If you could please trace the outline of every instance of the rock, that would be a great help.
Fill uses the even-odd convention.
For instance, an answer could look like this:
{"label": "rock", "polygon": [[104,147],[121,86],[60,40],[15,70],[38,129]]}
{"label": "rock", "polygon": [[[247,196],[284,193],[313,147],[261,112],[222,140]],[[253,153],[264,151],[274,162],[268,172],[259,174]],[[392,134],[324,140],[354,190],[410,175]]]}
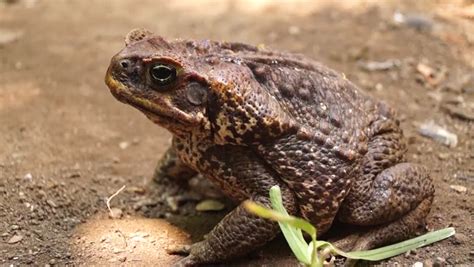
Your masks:
{"label": "rock", "polygon": [[21,235],[16,234],[10,238],[7,242],[9,244],[14,244],[19,242],[23,240],[23,236]]}
{"label": "rock", "polygon": [[359,67],[364,70],[369,72],[380,71],[386,71],[392,69],[397,68],[401,66],[401,64],[400,60],[395,59],[392,59],[384,61],[379,61],[359,62],[358,65]]}
{"label": "rock", "polygon": [[416,262],[411,266],[414,267],[423,267],[423,263],[421,262]]}
{"label": "rock", "polygon": [[23,33],[24,32],[18,31],[14,31],[2,29],[0,29],[0,47],[1,47],[10,43],[14,42],[22,37]]}
{"label": "rock", "polygon": [[433,260],[431,259],[427,259],[423,262],[423,266],[426,267],[433,267]]}
{"label": "rock", "polygon": [[301,31],[299,27],[297,26],[290,26],[288,29],[289,34],[292,35],[298,35]]}
{"label": "rock", "polygon": [[226,206],[222,203],[218,201],[210,199],[206,200],[204,200],[198,203],[195,208],[198,211],[219,211],[224,209],[225,207]]}
{"label": "rock", "polygon": [[53,208],[57,208],[58,206],[53,200],[49,199],[45,202],[49,205],[49,206]]}
{"label": "rock", "polygon": [[111,208],[110,212],[109,213],[109,217],[112,219],[120,219],[123,215],[123,211],[121,209],[117,208]]}
{"label": "rock", "polygon": [[434,87],[438,85],[445,80],[447,73],[447,69],[443,67],[442,67],[435,69],[426,64],[422,63],[418,63],[416,67],[416,71],[420,74],[421,74],[421,82],[427,85]]}
{"label": "rock", "polygon": [[437,257],[433,262],[433,267],[443,267],[447,265],[446,259],[441,257]]}
{"label": "rock", "polygon": [[121,262],[125,262],[127,259],[127,257],[125,256],[120,256],[119,258],[118,256],[118,261]]}
{"label": "rock", "polygon": [[453,242],[453,243],[457,245],[461,245],[466,243],[469,242],[470,239],[465,235],[461,233],[457,233],[454,235]]}
{"label": "rock", "polygon": [[433,121],[429,121],[424,123],[419,127],[419,133],[424,136],[432,139],[440,143],[452,148],[456,147],[458,142],[458,138],[456,134],[450,132],[442,127],[438,125]]}
{"label": "rock", "polygon": [[144,195],[146,193],[146,189],[142,187],[141,187],[132,186],[127,188],[127,192],[136,193],[134,194]]}
{"label": "rock", "polygon": [[450,115],[457,118],[469,121],[474,121],[474,110],[470,110],[466,107],[464,108],[459,106],[447,105],[443,105],[443,110],[444,110]]}
{"label": "rock", "polygon": [[423,15],[417,14],[403,14],[399,12],[395,12],[393,15],[393,20],[396,25],[400,25],[409,26],[407,27],[413,28],[421,32],[422,31],[428,32],[431,31],[434,25],[434,21],[430,18]]}
{"label": "rock", "polygon": [[130,144],[129,143],[124,141],[125,142],[121,142],[120,141],[119,146],[122,150],[124,150],[128,148]]}
{"label": "rock", "polygon": [[26,180],[30,181],[34,178],[33,177],[31,173],[27,173],[23,178]]}
{"label": "rock", "polygon": [[152,207],[157,205],[158,203],[158,201],[154,199],[144,198],[139,200],[133,205],[133,209],[136,210],[138,210],[142,208],[143,207]]}
{"label": "rock", "polygon": [[470,181],[474,181],[474,173],[464,172],[459,172],[454,175],[454,178],[462,180]]}
{"label": "rock", "polygon": [[165,198],[166,202],[172,211],[177,211],[179,207],[179,197],[173,196],[169,196]]}
{"label": "rock", "polygon": [[467,188],[463,186],[459,185],[450,185],[450,188],[455,191],[459,193],[463,193],[467,192]]}

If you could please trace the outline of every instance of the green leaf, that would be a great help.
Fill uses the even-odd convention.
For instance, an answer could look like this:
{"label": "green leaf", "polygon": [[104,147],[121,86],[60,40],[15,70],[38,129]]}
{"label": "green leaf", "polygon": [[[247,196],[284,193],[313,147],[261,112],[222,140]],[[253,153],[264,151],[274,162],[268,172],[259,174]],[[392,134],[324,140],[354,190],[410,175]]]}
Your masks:
{"label": "green leaf", "polygon": [[338,249],[334,249],[336,253],[342,256],[353,259],[361,259],[371,261],[377,261],[389,258],[426,245],[442,240],[451,236],[455,234],[454,228],[450,227],[425,234],[421,236],[391,245],[371,250],[363,251],[357,251],[344,253]]}

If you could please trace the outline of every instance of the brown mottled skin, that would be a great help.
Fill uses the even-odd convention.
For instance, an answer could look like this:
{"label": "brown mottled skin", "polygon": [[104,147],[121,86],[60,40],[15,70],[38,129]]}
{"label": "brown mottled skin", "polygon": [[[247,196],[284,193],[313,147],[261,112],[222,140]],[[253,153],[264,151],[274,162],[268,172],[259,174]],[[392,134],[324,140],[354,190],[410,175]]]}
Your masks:
{"label": "brown mottled skin", "polygon": [[[186,40],[167,41],[145,30],[133,30],[126,38],[126,47],[112,58],[105,81],[116,98],[137,108],[155,123],[168,129],[173,135],[173,144],[156,168],[155,180],[170,179],[183,180],[199,173],[211,180],[231,198],[239,202],[249,199],[269,206],[268,192],[272,185],[281,186],[285,206],[289,213],[304,217],[317,226],[319,235],[326,232],[335,219],[354,225],[372,226],[368,232],[347,239],[352,249],[368,249],[410,237],[428,214],[433,200],[434,190],[428,171],[422,166],[405,162],[406,145],[398,121],[389,107],[368,97],[344,77],[316,62],[299,55],[277,52],[239,43]],[[208,234],[206,239],[180,250],[189,255],[177,263],[184,266],[226,261],[244,254],[269,241],[279,233],[278,224],[250,215],[241,205],[231,212]]]}

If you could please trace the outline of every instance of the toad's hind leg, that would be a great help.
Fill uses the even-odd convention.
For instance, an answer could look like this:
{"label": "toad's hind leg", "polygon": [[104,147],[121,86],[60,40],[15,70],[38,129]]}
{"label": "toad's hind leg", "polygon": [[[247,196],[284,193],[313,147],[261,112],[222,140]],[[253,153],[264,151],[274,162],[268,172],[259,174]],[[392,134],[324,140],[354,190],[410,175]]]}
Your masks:
{"label": "toad's hind leg", "polygon": [[[410,163],[400,163],[403,159],[405,148],[401,131],[395,121],[389,120],[384,120],[374,124],[375,130],[370,142],[368,152],[364,158],[362,174],[355,179],[354,185],[342,205],[338,215],[340,221],[354,225],[369,226],[375,226],[370,231],[357,238],[350,238],[356,242],[342,249],[362,250],[369,249],[406,239],[413,235],[425,219],[430,210],[434,194],[434,188],[428,170],[422,166]],[[335,245],[346,243],[342,240]]]}
{"label": "toad's hind leg", "polygon": [[340,219],[341,221],[357,225],[370,226],[374,225],[376,227],[356,239],[352,239],[356,242],[352,244],[350,250],[364,250],[374,248],[386,244],[404,240],[412,236],[420,225],[424,223],[425,218],[429,213],[433,199],[434,189],[430,179],[428,171],[423,167],[419,165],[407,163],[401,163],[385,170],[376,177],[373,186],[373,191],[370,198],[363,204],[349,211],[343,209]]}

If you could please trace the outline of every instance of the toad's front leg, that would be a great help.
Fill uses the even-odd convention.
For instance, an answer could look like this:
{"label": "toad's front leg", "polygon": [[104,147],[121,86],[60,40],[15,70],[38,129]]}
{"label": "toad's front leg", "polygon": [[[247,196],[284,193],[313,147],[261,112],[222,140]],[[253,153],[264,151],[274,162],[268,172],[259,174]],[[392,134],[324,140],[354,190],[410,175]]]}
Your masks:
{"label": "toad's front leg", "polygon": [[[249,199],[270,208],[269,189],[274,185],[279,185],[282,191],[282,196],[284,205],[290,214],[296,214],[297,207],[294,195],[290,190],[277,176],[271,169],[267,167],[259,157],[245,148],[233,146],[220,146],[209,149],[205,156],[208,168],[204,168],[203,172],[231,197],[239,201]],[[206,239],[190,246],[188,250],[189,255],[177,263],[178,266],[191,266],[209,263],[226,261],[249,252],[273,239],[279,232],[278,224],[268,220],[260,218],[247,212],[241,204],[221,220],[208,235]]]}

